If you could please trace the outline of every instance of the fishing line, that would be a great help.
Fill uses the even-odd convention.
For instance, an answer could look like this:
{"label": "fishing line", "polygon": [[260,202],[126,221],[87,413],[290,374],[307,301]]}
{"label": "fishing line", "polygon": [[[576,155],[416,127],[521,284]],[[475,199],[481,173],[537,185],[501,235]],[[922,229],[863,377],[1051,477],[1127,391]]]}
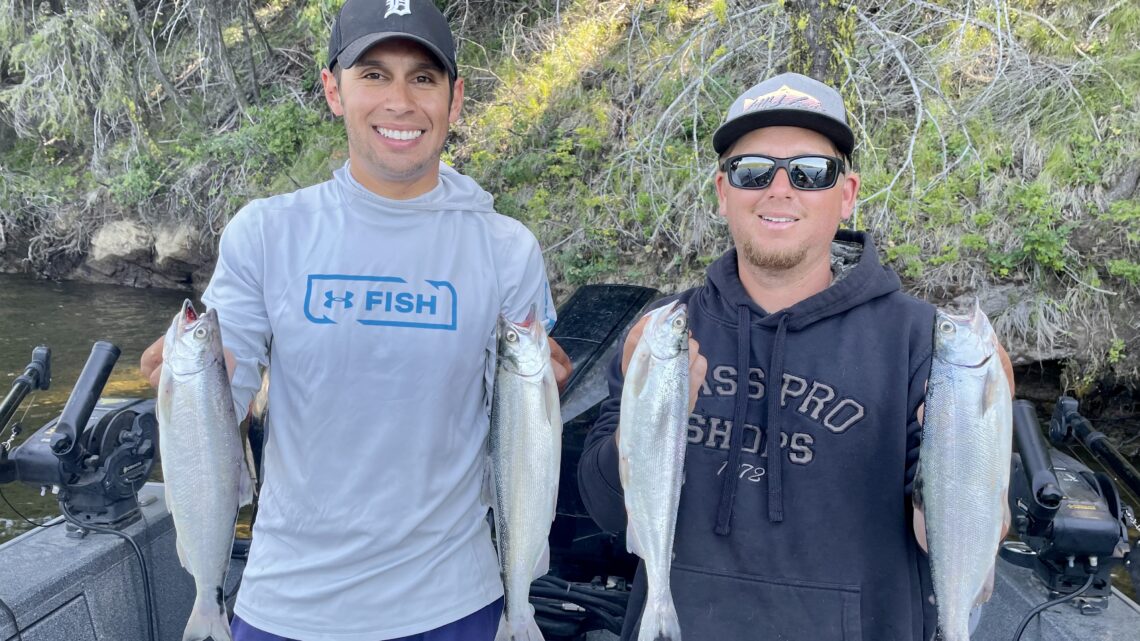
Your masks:
{"label": "fishing line", "polygon": [[1034,616],[1046,609],[1076,598],[1091,588],[1096,575],[1091,573],[1082,587],[1074,592],[1054,600],[1041,604],[1030,611],[1022,621],[1013,636],[1013,641],[1019,641],[1024,631]]}
{"label": "fishing line", "polygon": [[0,497],[9,508],[20,518],[34,527],[47,529],[56,524],[46,525],[36,523],[18,511],[6,497],[0,489]]}
{"label": "fishing line", "polygon": [[139,562],[143,585],[144,597],[148,628],[148,637],[150,641],[155,641],[155,624],[148,569],[146,561],[141,549],[136,542],[130,535],[112,528],[80,523],[70,512],[65,504],[61,501],[60,508],[66,520],[82,530],[90,530],[95,532],[112,534],[126,540],[132,547]]}

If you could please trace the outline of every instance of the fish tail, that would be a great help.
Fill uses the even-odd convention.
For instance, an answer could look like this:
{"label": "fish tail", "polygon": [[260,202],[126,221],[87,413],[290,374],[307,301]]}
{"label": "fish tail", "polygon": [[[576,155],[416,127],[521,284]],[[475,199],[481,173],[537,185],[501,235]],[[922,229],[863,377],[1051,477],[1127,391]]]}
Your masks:
{"label": "fish tail", "polygon": [[183,634],[182,641],[232,641],[232,638],[224,604],[221,599],[222,591],[219,585],[216,590],[217,598],[201,593],[196,596],[194,606]]}
{"label": "fish tail", "polygon": [[512,625],[509,637],[510,641],[545,641],[542,633],[533,616],[527,616],[525,621]]}
{"label": "fish tail", "polygon": [[546,641],[534,617],[534,608],[527,602],[524,607],[518,608],[524,614],[520,616],[510,608],[504,609],[495,637],[495,641]]}
{"label": "fish tail", "polygon": [[670,591],[666,591],[656,597],[648,600],[644,611],[638,636],[638,641],[682,641],[680,626],[674,603]]}

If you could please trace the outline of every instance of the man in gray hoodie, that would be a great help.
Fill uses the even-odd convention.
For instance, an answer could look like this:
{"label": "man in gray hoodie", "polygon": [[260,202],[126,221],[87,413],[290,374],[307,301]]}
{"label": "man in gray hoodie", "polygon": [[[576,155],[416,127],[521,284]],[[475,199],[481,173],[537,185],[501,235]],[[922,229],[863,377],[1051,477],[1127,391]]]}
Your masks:
{"label": "man in gray hoodie", "polygon": [[[328,67],[321,74],[331,112],[345,119],[350,159],[329,181],[288,194],[251,202],[234,217],[222,235],[217,266],[202,301],[218,311],[225,345],[232,354],[232,387],[239,416],[244,414],[258,386],[260,366],[270,366],[272,421],[265,448],[258,518],[232,625],[237,641],[374,641],[403,638],[437,641],[493,639],[504,593],[481,494],[496,321],[500,314],[519,323],[533,307],[548,329],[555,317],[541,252],[533,235],[521,223],[495,212],[490,194],[439,160],[450,126],[460,115],[464,86],[457,74],[453,37],[443,15],[429,0],[347,1],[330,36]],[[157,378],[162,344],[157,343],[143,355],[143,372]],[[564,383],[571,367],[563,351],[551,344],[556,377]]]}

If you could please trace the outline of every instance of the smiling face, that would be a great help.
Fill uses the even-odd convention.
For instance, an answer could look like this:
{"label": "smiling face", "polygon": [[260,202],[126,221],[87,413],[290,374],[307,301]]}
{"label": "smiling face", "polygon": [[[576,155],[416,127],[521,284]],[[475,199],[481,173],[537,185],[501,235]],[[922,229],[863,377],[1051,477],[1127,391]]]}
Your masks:
{"label": "smiling face", "polygon": [[[786,170],[780,168],[769,187],[758,190],[739,189],[730,185],[724,171],[718,171],[715,179],[721,216],[725,217],[743,266],[769,274],[830,270],[830,244],[841,221],[848,219],[853,212],[859,184],[859,176],[848,169],[831,189],[812,191],[797,190],[791,186]],[[840,156],[832,142],[823,135],[808,129],[781,126],[757,129],[743,136],[726,152],[725,157],[752,153],[781,158],[810,154]]]}
{"label": "smiling face", "polygon": [[440,155],[447,137],[449,125],[457,121],[463,99],[463,80],[457,79],[453,89],[449,85],[449,76],[440,63],[426,48],[410,40],[394,38],[379,43],[362,55],[356,63],[335,75],[326,69],[321,72],[326,99],[333,113],[344,118],[347,131],[352,175],[367,189],[387,198],[408,199],[430,191],[437,184]]}

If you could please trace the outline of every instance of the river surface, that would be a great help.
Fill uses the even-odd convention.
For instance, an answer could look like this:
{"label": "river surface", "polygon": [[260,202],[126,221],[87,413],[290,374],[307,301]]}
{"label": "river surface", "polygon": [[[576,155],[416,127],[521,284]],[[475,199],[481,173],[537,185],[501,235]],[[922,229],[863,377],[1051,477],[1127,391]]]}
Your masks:
{"label": "river surface", "polygon": [[[129,397],[153,397],[155,393],[141,376],[139,362],[143,350],[164,332],[186,296],[184,292],[71,282],[52,282],[15,275],[0,274],[0,398],[6,396],[15,378],[24,372],[37,345],[48,345],[51,349],[51,389],[30,394],[19,407],[13,419],[22,423],[23,433],[14,440],[17,445],[47,422],[59,414],[96,340],[109,341],[122,351],[104,391],[104,396]],[[0,498],[0,543],[34,527],[23,519],[41,523],[59,515],[58,503],[50,493],[41,498],[39,490],[18,484],[0,486],[5,502]],[[7,441],[12,434],[6,429],[0,435],[0,441]]]}

